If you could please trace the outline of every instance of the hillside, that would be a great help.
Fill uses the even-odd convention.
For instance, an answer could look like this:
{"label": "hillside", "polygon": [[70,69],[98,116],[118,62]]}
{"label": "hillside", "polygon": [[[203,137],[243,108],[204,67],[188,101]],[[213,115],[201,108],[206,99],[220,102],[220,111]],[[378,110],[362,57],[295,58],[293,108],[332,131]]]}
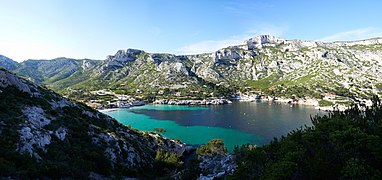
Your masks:
{"label": "hillside", "polygon": [[343,112],[333,112],[328,116],[312,117],[313,127],[306,127],[292,131],[287,136],[273,141],[268,145],[258,147],[251,145],[245,145],[235,150],[233,155],[227,155],[224,143],[220,140],[213,140],[196,151],[200,157],[191,161],[188,167],[182,170],[182,162],[179,157],[186,149],[184,144],[173,140],[169,140],[159,135],[141,132],[122,125],[115,120],[107,116],[81,104],[72,102],[53,92],[24,79],[20,78],[6,70],[0,68],[0,177],[16,179],[76,178],[85,179],[123,178],[136,177],[144,179],[163,178],[173,178],[220,177],[229,176],[233,179],[313,179],[321,177],[332,179],[380,179],[382,170],[381,119],[382,106],[380,100],[375,96],[373,101],[374,105],[361,111],[357,107]]}
{"label": "hillside", "polygon": [[[72,102],[51,91],[37,85],[27,80],[20,78],[6,70],[0,68],[0,177],[8,177],[17,179],[74,178],[78,179],[89,178],[103,178],[140,177],[147,178],[165,175],[168,170],[177,167],[168,163],[167,158],[174,164],[178,161],[185,149],[185,145],[179,142],[167,139],[155,134],[145,133],[126,127],[110,117],[82,104]],[[158,160],[158,154],[166,158]],[[162,162],[161,166],[156,165],[158,161]],[[166,167],[167,171],[160,172]]]}
{"label": "hillside", "polygon": [[[158,96],[160,90],[167,92],[172,89],[184,96],[206,97],[215,92],[214,96],[226,96],[231,92],[239,91],[244,92],[256,92],[272,96],[283,97],[311,97],[321,99],[325,93],[334,94],[349,99],[362,99],[371,98],[373,94],[381,95],[382,83],[381,77],[382,73],[382,39],[378,38],[358,41],[326,43],[322,42],[295,40],[289,40],[267,35],[263,35],[249,39],[242,44],[221,49],[215,52],[195,55],[154,54],[132,49],[121,50],[101,61],[62,59],[57,59],[51,62],[31,60],[20,63],[14,71],[36,82],[40,82],[49,86],[62,94],[69,95],[75,90],[90,91],[94,90],[107,89],[127,94],[136,94],[136,89],[144,89],[145,96]],[[41,68],[42,63],[45,68]]]}
{"label": "hillside", "polygon": [[7,57],[6,56],[0,55],[0,66],[1,66],[9,70],[14,70],[18,67],[18,63]]}
{"label": "hillside", "polygon": [[47,85],[56,89],[61,89],[75,84],[79,82],[84,79],[88,79],[90,74],[87,72],[100,63],[100,61],[86,59],[80,60],[65,58],[57,58],[50,60],[28,60],[23,62],[19,64],[18,68],[13,71],[24,77],[26,77],[35,82]]}

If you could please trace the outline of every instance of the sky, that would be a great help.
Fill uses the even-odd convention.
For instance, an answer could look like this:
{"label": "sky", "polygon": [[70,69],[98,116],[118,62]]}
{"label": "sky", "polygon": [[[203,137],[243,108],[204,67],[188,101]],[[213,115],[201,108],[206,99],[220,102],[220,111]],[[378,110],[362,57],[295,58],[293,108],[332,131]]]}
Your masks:
{"label": "sky", "polygon": [[364,0],[360,1],[352,0],[289,1],[281,0],[0,0],[0,54],[20,62],[29,59],[51,59],[59,57],[97,59],[102,60],[122,49],[133,48],[155,53],[192,54],[211,52],[227,46],[241,44],[245,40],[261,34],[268,34],[287,39],[314,40],[329,42],[333,41],[365,39],[375,37],[382,37],[382,1],[376,0]]}

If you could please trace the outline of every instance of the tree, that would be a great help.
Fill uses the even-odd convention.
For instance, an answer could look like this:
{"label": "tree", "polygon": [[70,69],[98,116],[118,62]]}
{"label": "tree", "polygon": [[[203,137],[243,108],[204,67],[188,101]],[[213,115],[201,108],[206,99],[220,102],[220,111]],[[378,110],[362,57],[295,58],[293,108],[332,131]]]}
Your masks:
{"label": "tree", "polygon": [[227,149],[224,145],[224,142],[220,139],[213,139],[210,141],[205,145],[203,145],[195,151],[199,155],[213,156],[216,155],[224,155],[227,153]]}
{"label": "tree", "polygon": [[162,149],[158,149],[156,153],[155,162],[154,168],[156,172],[156,174],[155,176],[159,177],[163,177],[167,175],[170,175],[172,171],[176,171],[177,168],[181,168],[183,164],[183,161],[180,160],[179,156],[175,153],[166,152]]}

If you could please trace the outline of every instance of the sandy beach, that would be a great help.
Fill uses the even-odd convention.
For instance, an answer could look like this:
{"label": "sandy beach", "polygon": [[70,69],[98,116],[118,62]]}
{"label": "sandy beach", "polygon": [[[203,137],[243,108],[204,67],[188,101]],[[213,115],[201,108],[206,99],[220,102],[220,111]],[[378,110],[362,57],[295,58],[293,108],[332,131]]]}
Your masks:
{"label": "sandy beach", "polygon": [[122,108],[109,108],[107,109],[97,109],[98,111],[104,113],[102,112],[107,112],[119,110]]}

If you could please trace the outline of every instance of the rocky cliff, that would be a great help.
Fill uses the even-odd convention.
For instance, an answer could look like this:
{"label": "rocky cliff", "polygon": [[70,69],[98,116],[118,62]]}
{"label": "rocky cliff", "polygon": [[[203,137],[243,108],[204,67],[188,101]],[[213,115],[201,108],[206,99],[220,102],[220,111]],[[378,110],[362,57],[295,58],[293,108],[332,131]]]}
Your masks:
{"label": "rocky cliff", "polygon": [[156,161],[155,157],[158,150],[170,154],[176,154],[179,158],[185,150],[185,144],[164,138],[160,135],[145,133],[126,127],[115,120],[84,105],[72,102],[51,91],[41,87],[27,80],[20,78],[4,69],[0,69],[0,177],[9,177],[18,179],[39,178],[89,178],[150,177]]}

